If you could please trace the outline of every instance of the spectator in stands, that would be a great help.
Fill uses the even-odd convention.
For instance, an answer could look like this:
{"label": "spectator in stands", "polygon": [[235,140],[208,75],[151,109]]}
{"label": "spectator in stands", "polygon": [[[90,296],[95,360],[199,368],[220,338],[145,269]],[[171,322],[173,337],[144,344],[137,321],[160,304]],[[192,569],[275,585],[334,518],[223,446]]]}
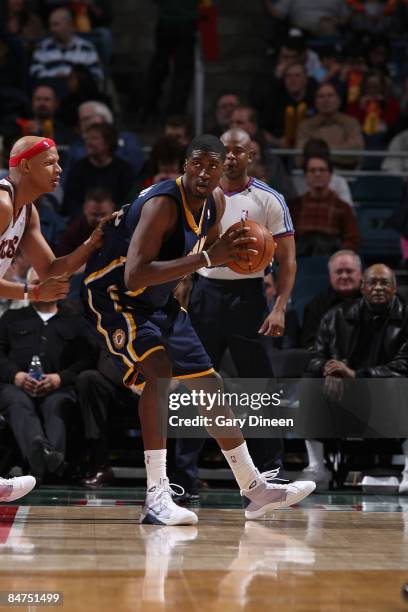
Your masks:
{"label": "spectator in stands", "polygon": [[143,187],[145,188],[153,184],[169,179],[176,179],[182,174],[185,157],[186,148],[171,136],[161,136],[153,145],[149,162],[149,176],[143,182]]}
{"label": "spectator in stands", "polygon": [[5,15],[6,30],[9,35],[17,37],[24,46],[31,50],[36,42],[45,35],[45,29],[39,16],[35,14],[30,4],[29,0],[6,0]]}
{"label": "spectator in stands", "polygon": [[252,156],[252,161],[250,161],[248,167],[248,171],[249,175],[259,179],[269,184],[274,180],[274,177],[270,174],[267,166],[265,162],[264,156],[265,150],[261,148],[261,146],[257,140],[251,140]]}
{"label": "spectator in stands", "polygon": [[315,296],[305,307],[303,317],[303,322],[301,334],[301,347],[312,350],[317,332],[324,315],[333,307],[343,303],[348,303],[362,296],[360,291],[362,276],[362,265],[360,257],[351,250],[341,250],[334,253],[330,258],[328,262],[329,278],[330,284],[328,289]]}
{"label": "spectator in stands", "polygon": [[[89,19],[92,28],[103,27],[110,27],[112,20],[112,5],[110,0],[37,0],[38,10],[44,22],[47,23],[50,15],[56,8],[70,6],[78,12],[74,14],[85,14],[87,19]],[[80,6],[72,7],[75,4]]]}
{"label": "spectator in stands", "polygon": [[[87,240],[102,218],[110,215],[114,212],[115,206],[111,194],[102,188],[97,187],[89,190],[86,194],[81,214],[74,218],[66,228],[60,239],[56,252],[58,257],[69,253],[83,242]],[[72,245],[75,245],[72,250]]]}
{"label": "spectator in stands", "polygon": [[66,224],[64,219],[57,211],[59,207],[57,199],[54,193],[45,194],[35,201],[35,205],[39,214],[41,228],[41,232],[52,249],[55,253],[60,239]]}
{"label": "spectator in stands", "polygon": [[257,112],[253,107],[242,105],[234,110],[231,116],[231,128],[235,127],[240,128],[247,132],[250,136],[252,140],[258,142],[261,152],[262,161],[266,165],[269,176],[273,177],[273,182],[274,188],[282,192],[285,198],[293,197],[294,192],[292,183],[279,157],[269,151],[267,146],[269,135],[259,128]]}
{"label": "spectator in stands", "polygon": [[405,157],[394,157],[386,156],[382,164],[382,169],[387,172],[399,174],[400,173],[404,174],[408,173],[408,128],[402,132],[398,134],[392,139],[388,149],[388,153],[400,153],[405,154]]}
{"label": "spectator in stands", "polygon": [[259,161],[253,161],[249,164],[248,169],[252,177],[253,177],[266,183],[268,183],[271,181],[271,177],[269,175],[265,164]]}
{"label": "spectator in stands", "polygon": [[8,97],[22,95],[26,88],[26,79],[23,50],[18,40],[14,40],[0,28],[0,89],[2,97],[6,97],[4,93],[8,93]]}
{"label": "spectator in stands", "polygon": [[327,45],[319,49],[319,58],[325,74],[324,75],[323,81],[332,83],[337,89],[340,82],[340,78],[342,73],[344,59],[343,59],[341,46],[339,45]]}
{"label": "spectator in stands", "polygon": [[78,108],[84,103],[93,100],[109,104],[110,100],[109,97],[99,91],[97,84],[90,70],[84,65],[79,64],[73,66],[70,74],[67,80],[67,93],[61,101],[58,111],[58,117],[62,123],[72,129],[76,127],[78,123]]}
{"label": "spectator in stands", "polygon": [[124,386],[119,371],[113,363],[111,358],[106,349],[102,349],[98,347],[97,358],[90,368],[81,372],[77,379],[76,385],[79,406],[84,426],[85,443],[88,456],[89,473],[82,483],[85,488],[96,489],[113,482],[114,476],[110,463],[109,448],[109,413],[131,407],[136,423],[138,418],[135,409],[135,395],[129,388]]}
{"label": "spectator in stands", "polygon": [[335,83],[345,104],[345,111],[347,112],[348,105],[353,103],[359,98],[361,86],[365,74],[369,69],[366,56],[366,50],[361,41],[353,40],[344,46],[342,57],[343,57],[342,66],[339,77],[336,83]]}
{"label": "spectator in stands", "polygon": [[30,69],[30,75],[34,81],[46,79],[51,79],[60,90],[65,93],[67,80],[73,66],[77,64],[85,64],[99,83],[103,80],[103,72],[96,49],[92,43],[74,34],[74,24],[71,12],[65,8],[58,8],[50,14],[49,22],[50,36],[39,43],[35,48]]}
{"label": "spectator in stands", "polygon": [[379,71],[385,76],[391,77],[393,71],[393,66],[390,62],[390,55],[391,49],[389,40],[384,36],[371,37],[367,45],[366,54],[367,62],[369,69]]}
{"label": "spectator in stands", "polygon": [[[352,207],[354,207],[352,196],[347,180],[342,176],[333,171],[331,177],[329,188],[342,200],[346,202]],[[305,143],[303,150],[303,165],[305,164],[305,160],[311,157],[318,156],[318,157],[323,156],[330,160],[330,150],[327,144],[324,140],[313,138]],[[293,181],[298,195],[303,195],[308,190],[304,174],[293,176]]]}
{"label": "spectator in stands", "polygon": [[375,70],[371,70],[365,74],[361,85],[359,98],[352,103],[348,104],[347,113],[357,119],[362,127],[366,139],[376,137],[376,144],[381,145],[385,144],[387,132],[393,128],[399,118],[400,112],[400,106],[397,100],[391,95],[388,81],[386,77],[382,72]]}
{"label": "spectator in stands", "polygon": [[53,139],[60,145],[69,144],[74,140],[75,136],[74,132],[63,125],[57,117],[59,102],[55,89],[51,85],[44,83],[34,87],[32,94],[31,109],[30,118],[18,118],[16,121],[16,127],[15,138],[19,138],[23,136],[30,135],[42,136]]}
{"label": "spectator in stands", "polygon": [[214,105],[214,110],[213,115],[210,120],[207,132],[215,135],[219,137],[229,127],[232,113],[241,103],[240,96],[234,91],[230,90],[226,90],[217,95]]}
{"label": "spectator in stands", "polygon": [[[341,102],[337,91],[333,85],[329,83],[324,83],[319,86],[316,93],[315,104],[317,113],[313,118],[303,120],[298,129],[298,135],[296,147],[302,149],[305,143],[312,138],[320,138],[326,141],[331,150],[354,150],[359,151],[364,148],[364,141],[361,128],[357,120],[344,114],[339,111]],[[334,165],[337,167],[353,168],[358,164],[359,158],[353,155],[347,156],[339,156],[333,155],[332,160]]]}
{"label": "spectator in stands", "polygon": [[[86,156],[86,151],[84,138],[86,131],[91,125],[100,124],[114,125],[114,118],[112,112],[106,104],[95,100],[89,100],[80,105],[78,109],[79,128],[81,136],[76,142],[71,145],[69,152],[64,162],[64,172],[62,176],[62,180],[64,187],[66,182],[66,178],[75,162],[79,161]],[[144,160],[144,155],[141,143],[133,132],[125,131],[119,131],[117,141],[116,154],[119,158],[128,162],[132,167],[135,175],[139,174],[142,168]]]}
{"label": "spectator in stands", "polygon": [[316,86],[316,81],[308,76],[303,62],[295,61],[286,66],[280,79],[275,84],[265,83],[257,98],[257,109],[259,113],[261,125],[271,133],[270,142],[274,147],[291,147],[295,145],[298,124],[306,117],[311,115],[313,111]]}
{"label": "spectator in stands", "polygon": [[267,0],[266,5],[271,16],[281,19],[287,19],[290,25],[303,30],[314,36],[324,36],[338,34],[348,21],[349,12],[344,0]]}
{"label": "spectator in stands", "polygon": [[296,231],[296,246],[298,255],[329,255],[341,248],[357,251],[359,243],[359,235],[356,219],[349,205],[341,200],[329,187],[332,171],[331,161],[325,156],[306,158],[304,169],[308,190],[306,194],[289,202],[289,206]]}
{"label": "spectator in stands", "polygon": [[173,0],[161,0],[158,4],[159,13],[155,33],[155,48],[149,67],[145,85],[143,89],[143,101],[141,105],[141,128],[147,118],[151,117],[158,113],[158,104],[162,97],[161,92],[170,70],[172,75],[168,100],[164,112],[164,116],[185,112],[194,75],[194,57],[195,37],[198,15],[198,2],[194,1],[180,3]]}
{"label": "spectator in stands", "polygon": [[275,71],[275,75],[278,79],[282,78],[284,72],[289,65],[295,61],[303,64],[306,68],[307,76],[314,79],[319,82],[323,80],[325,72],[317,52],[310,48],[306,38],[302,30],[292,28],[288,33],[288,35],[279,51]]}
{"label": "spectator in stands", "polygon": [[351,13],[350,24],[353,31],[357,33],[380,34],[385,34],[392,30],[393,18],[397,3],[393,0],[347,0]]}
{"label": "spectator in stands", "polygon": [[164,125],[163,130],[163,134],[176,140],[178,144],[186,149],[192,137],[192,125],[191,120],[188,116],[184,115],[172,115],[167,118]]}
{"label": "spectator in stands", "polygon": [[89,127],[85,133],[85,141],[87,156],[74,164],[66,180],[62,213],[71,219],[81,212],[86,193],[91,189],[97,187],[103,188],[111,194],[116,207],[121,206],[126,200],[136,178],[130,164],[122,159],[115,155],[117,136],[115,129],[107,123],[101,123]]}
{"label": "spectator in stands", "polygon": [[104,64],[108,66],[112,53],[112,36],[110,28],[113,18],[112,4],[110,0],[37,0],[39,10],[45,23],[47,23],[51,12],[56,8],[62,7],[66,7],[70,9],[73,16],[74,25],[76,32],[81,33],[91,34],[93,39],[96,43]]}
{"label": "spectator in stands", "polygon": [[[332,309],[325,315],[320,324],[314,347],[313,357],[308,365],[306,376],[325,377],[325,387],[332,396],[335,389],[342,385],[341,379],[408,377],[408,307],[396,296],[397,287],[395,275],[392,270],[382,264],[375,264],[364,271],[361,288],[362,299],[343,303]],[[305,471],[308,477],[318,483],[327,483],[330,478],[330,473],[324,465],[323,443],[316,440],[307,440],[306,444],[308,453],[309,464]],[[406,441],[403,446],[405,453],[405,465],[399,492],[408,492],[408,446]]]}
{"label": "spectator in stands", "polygon": [[[77,374],[88,367],[90,356],[90,346],[85,337],[83,321],[80,316],[72,313],[63,306],[58,306],[56,302],[32,302],[28,307],[6,312],[0,320],[0,410],[4,414],[12,429],[16,440],[23,456],[29,463],[32,472],[40,483],[47,472],[56,473],[63,467],[67,442],[66,435],[66,423],[73,410],[76,399],[74,388]],[[33,355],[39,355],[44,371],[43,377],[39,382],[28,374],[29,366]],[[34,271],[30,271],[28,277],[31,284],[39,281]]]}

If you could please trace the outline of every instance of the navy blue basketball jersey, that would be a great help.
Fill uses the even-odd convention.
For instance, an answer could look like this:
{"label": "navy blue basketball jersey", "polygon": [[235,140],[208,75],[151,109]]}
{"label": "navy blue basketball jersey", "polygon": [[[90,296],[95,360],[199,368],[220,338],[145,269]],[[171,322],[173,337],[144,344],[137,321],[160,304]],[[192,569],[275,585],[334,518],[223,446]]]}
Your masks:
{"label": "navy blue basketball jersey", "polygon": [[117,219],[105,228],[103,245],[88,262],[85,272],[84,289],[89,289],[93,292],[108,294],[120,309],[128,307],[132,309],[140,308],[149,312],[163,307],[168,301],[172,291],[180,280],[142,288],[132,292],[127,289],[124,282],[124,270],[130,241],[140,218],[143,206],[153,198],[161,196],[171,197],[177,204],[178,218],[176,229],[163,244],[157,260],[162,261],[172,260],[191,254],[199,253],[203,248],[209,228],[215,223],[216,215],[215,201],[211,193],[203,207],[200,218],[197,222],[189,209],[181,177],[175,180],[167,180],[143,190],[133,203],[122,208]]}

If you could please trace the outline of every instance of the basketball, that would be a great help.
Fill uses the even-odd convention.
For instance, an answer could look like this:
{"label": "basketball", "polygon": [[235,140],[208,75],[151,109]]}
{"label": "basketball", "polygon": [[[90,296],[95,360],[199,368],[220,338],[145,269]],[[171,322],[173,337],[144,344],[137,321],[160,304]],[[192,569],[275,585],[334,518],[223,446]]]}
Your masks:
{"label": "basketball", "polygon": [[259,252],[256,254],[243,254],[244,259],[237,261],[231,261],[226,265],[233,271],[243,275],[260,271],[264,269],[269,265],[273,258],[276,246],[274,239],[270,231],[262,225],[253,221],[248,220],[244,222],[239,221],[228,228],[227,233],[231,231],[237,230],[243,227],[249,227],[250,229],[245,235],[245,237],[256,237],[256,242],[251,242],[251,248]]}

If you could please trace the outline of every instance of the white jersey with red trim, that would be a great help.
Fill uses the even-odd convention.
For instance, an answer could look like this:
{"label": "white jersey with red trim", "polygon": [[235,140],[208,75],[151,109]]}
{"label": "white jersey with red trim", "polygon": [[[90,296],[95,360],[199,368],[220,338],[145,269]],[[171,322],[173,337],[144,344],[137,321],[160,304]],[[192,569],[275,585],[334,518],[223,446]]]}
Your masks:
{"label": "white jersey with red trim", "polygon": [[[12,218],[9,225],[0,237],[0,278],[3,278],[9,267],[16,253],[19,244],[24,233],[26,222],[27,208],[25,205],[20,211],[18,216],[16,219]],[[15,191],[13,184],[7,179],[0,179],[0,189],[8,192],[13,203]]]}
{"label": "white jersey with red trim", "polygon": [[[241,220],[243,211],[247,211],[247,219],[257,222],[268,228],[275,237],[294,234],[294,228],[284,196],[260,180],[251,177],[243,189],[234,193],[224,192],[226,203],[225,211],[221,220],[221,229],[223,234],[231,225]],[[245,275],[239,274],[224,266],[212,268],[200,268],[199,274],[211,279],[238,280],[263,277],[263,271]]]}

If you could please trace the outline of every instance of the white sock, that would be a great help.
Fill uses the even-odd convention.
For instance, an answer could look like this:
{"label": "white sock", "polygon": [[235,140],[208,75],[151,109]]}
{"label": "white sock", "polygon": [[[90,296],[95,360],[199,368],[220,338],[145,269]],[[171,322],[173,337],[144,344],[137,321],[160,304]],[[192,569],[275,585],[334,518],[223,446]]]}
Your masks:
{"label": "white sock", "polygon": [[408,472],[408,439],[405,439],[402,444],[402,448],[405,459],[405,463],[404,467],[403,472]]}
{"label": "white sock", "polygon": [[144,452],[145,463],[147,476],[147,487],[149,488],[153,485],[160,482],[160,479],[164,479],[167,478],[166,465],[166,461],[167,449],[159,449],[157,450],[148,450]]}
{"label": "white sock", "polygon": [[305,440],[306,447],[308,456],[309,467],[318,468],[324,468],[324,448],[323,443],[317,440]]}
{"label": "white sock", "polygon": [[252,481],[258,478],[258,473],[250,455],[245,440],[242,444],[235,448],[230,450],[221,450],[227,461],[236,479],[240,489],[246,489]]}

